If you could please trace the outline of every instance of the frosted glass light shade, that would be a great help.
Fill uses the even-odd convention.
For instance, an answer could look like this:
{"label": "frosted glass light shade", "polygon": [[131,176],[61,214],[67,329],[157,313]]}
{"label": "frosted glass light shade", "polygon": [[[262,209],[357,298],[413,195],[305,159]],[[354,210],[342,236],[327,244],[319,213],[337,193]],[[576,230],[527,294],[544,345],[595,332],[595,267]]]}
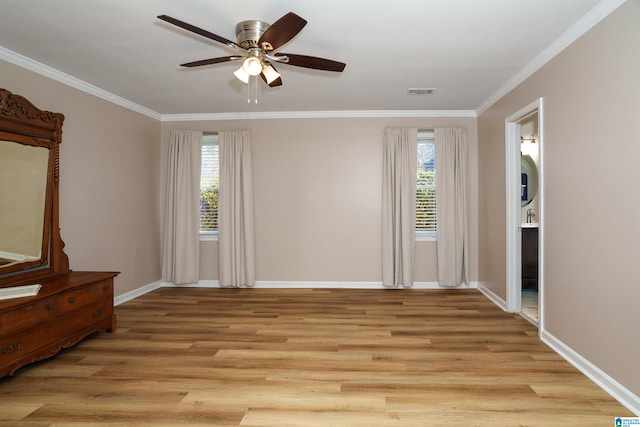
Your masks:
{"label": "frosted glass light shade", "polygon": [[244,60],[242,67],[245,72],[251,76],[255,76],[259,75],[262,71],[263,67],[262,62],[257,58],[253,57],[249,57]]}
{"label": "frosted glass light shade", "polygon": [[280,74],[270,65],[268,65],[263,68],[262,72],[265,78],[266,78],[267,84],[271,84],[274,81],[280,77]]}
{"label": "frosted glass light shade", "polygon": [[249,82],[250,75],[245,71],[243,66],[241,66],[238,70],[234,72],[234,75],[240,80],[246,84],[250,83]]}

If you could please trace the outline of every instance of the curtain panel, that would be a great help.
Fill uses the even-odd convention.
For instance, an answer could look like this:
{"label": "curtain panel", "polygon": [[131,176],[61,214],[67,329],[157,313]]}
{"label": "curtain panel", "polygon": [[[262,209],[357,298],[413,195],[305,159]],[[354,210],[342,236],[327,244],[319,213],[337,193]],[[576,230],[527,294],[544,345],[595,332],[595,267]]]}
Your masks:
{"label": "curtain panel", "polygon": [[170,135],[167,170],[162,246],[162,279],[179,284],[193,283],[199,281],[199,203],[202,132],[174,130]]}
{"label": "curtain panel", "polygon": [[417,158],[417,128],[386,128],[383,144],[382,233],[382,267],[383,285],[389,287],[409,287],[413,286],[415,233],[416,174]]}
{"label": "curtain panel", "polygon": [[252,175],[251,132],[247,130],[239,131],[219,132],[220,160],[219,213],[219,283],[221,287],[255,286],[255,280],[253,202]]}
{"label": "curtain panel", "polygon": [[434,128],[436,164],[437,263],[438,267],[438,278],[440,286],[457,286],[461,284],[468,284],[469,278],[469,189],[468,166],[467,130],[463,128]]}

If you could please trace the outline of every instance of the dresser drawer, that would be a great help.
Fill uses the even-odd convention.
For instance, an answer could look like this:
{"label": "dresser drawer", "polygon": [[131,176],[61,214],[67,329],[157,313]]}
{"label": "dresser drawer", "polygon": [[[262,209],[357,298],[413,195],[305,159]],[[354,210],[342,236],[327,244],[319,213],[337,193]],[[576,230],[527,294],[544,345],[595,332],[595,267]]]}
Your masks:
{"label": "dresser drawer", "polygon": [[104,298],[91,304],[87,304],[77,308],[76,310],[64,312],[61,316],[57,330],[62,336],[78,330],[78,325],[84,325],[88,327],[112,316],[114,312],[113,305],[111,299]]}
{"label": "dresser drawer", "polygon": [[111,279],[93,284],[78,290],[66,292],[63,296],[62,307],[62,312],[73,311],[88,305],[92,305],[101,300],[109,300],[112,305],[113,301],[113,285]]}
{"label": "dresser drawer", "polygon": [[13,335],[0,336],[0,366],[12,360],[23,356],[41,347],[43,342],[46,342],[56,337],[57,320],[52,320],[48,323],[44,323],[32,328]]}
{"label": "dresser drawer", "polygon": [[51,297],[44,299],[38,300],[28,305],[0,313],[0,336],[8,335],[37,325],[44,322],[49,322],[56,317],[59,307],[59,297]]}

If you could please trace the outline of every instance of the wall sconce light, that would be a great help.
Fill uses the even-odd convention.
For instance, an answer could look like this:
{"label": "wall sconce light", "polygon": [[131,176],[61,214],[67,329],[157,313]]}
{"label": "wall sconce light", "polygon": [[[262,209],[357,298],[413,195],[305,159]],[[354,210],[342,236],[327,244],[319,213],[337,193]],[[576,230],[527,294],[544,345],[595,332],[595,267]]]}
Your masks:
{"label": "wall sconce light", "polygon": [[530,136],[532,137],[526,138],[522,136],[521,137],[521,144],[525,142],[536,143],[536,139],[535,141],[534,135]]}

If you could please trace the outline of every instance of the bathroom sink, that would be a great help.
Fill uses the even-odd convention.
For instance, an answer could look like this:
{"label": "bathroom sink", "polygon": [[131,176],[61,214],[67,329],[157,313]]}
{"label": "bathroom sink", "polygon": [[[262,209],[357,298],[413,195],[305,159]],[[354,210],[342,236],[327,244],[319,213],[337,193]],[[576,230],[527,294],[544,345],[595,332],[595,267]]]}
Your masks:
{"label": "bathroom sink", "polygon": [[522,225],[521,223],[521,228],[538,228],[539,224],[537,223],[523,223]]}

